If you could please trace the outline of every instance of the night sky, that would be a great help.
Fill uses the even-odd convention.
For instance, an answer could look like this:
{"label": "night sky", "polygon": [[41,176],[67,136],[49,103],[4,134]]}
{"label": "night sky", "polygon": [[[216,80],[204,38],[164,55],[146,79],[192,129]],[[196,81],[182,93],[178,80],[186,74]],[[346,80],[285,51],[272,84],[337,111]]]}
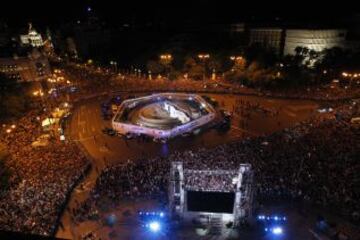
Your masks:
{"label": "night sky", "polygon": [[48,26],[55,27],[60,24],[84,18],[87,14],[86,9],[90,6],[97,15],[110,24],[122,24],[131,21],[135,21],[139,23],[158,22],[176,23],[207,22],[218,23],[244,21],[244,20],[263,21],[274,20],[275,18],[279,21],[303,21],[309,23],[322,21],[335,23],[339,20],[345,19],[357,13],[354,1],[332,3],[330,0],[326,1],[283,1],[253,1],[231,0],[184,0],[180,1],[172,0],[165,1],[161,0],[155,0],[151,1],[145,0],[133,0],[129,1],[119,0],[103,0],[99,1],[91,0],[64,0],[60,1],[52,0],[37,0],[35,1],[8,1],[5,6],[1,6],[0,11],[0,20],[5,21],[8,25],[16,27],[26,25],[30,20],[35,25],[43,27]]}

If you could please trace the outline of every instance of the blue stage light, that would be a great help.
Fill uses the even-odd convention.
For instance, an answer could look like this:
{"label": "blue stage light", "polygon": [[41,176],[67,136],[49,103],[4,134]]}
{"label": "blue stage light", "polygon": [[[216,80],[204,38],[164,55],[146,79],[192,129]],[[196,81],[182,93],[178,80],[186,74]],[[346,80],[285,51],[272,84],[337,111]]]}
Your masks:
{"label": "blue stage light", "polygon": [[272,233],[276,235],[279,235],[283,233],[283,229],[280,227],[276,227],[272,228]]}
{"label": "blue stage light", "polygon": [[149,226],[150,231],[154,232],[154,233],[159,231],[161,228],[161,226],[159,222],[157,221],[152,221],[154,222],[150,222],[148,226]]}
{"label": "blue stage light", "polygon": [[164,213],[162,212],[160,212],[159,215],[160,217],[164,217]]}

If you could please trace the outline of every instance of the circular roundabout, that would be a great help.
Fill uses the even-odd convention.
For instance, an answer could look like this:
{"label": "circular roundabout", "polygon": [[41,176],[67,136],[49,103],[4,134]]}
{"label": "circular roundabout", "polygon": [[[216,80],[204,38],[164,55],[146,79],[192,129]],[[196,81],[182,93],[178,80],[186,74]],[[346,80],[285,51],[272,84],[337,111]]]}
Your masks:
{"label": "circular roundabout", "polygon": [[154,138],[165,139],[171,138],[184,133],[190,132],[214,120],[216,116],[216,110],[201,97],[195,94],[171,93],[161,93],[137,98],[124,101],[120,106],[118,111],[113,119],[112,124],[114,130],[123,135],[133,134],[134,135],[140,135],[142,134],[150,136]]}

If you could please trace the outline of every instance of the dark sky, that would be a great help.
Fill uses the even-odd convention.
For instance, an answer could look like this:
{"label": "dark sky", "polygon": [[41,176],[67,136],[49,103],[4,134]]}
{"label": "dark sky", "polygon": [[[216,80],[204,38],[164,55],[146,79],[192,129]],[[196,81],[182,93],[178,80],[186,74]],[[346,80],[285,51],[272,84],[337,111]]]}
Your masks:
{"label": "dark sky", "polygon": [[124,0],[41,0],[27,1],[7,1],[6,6],[0,6],[0,20],[7,22],[11,26],[22,26],[31,20],[35,25],[46,26],[55,26],[71,20],[82,19],[86,14],[86,9],[89,6],[103,19],[114,24],[126,22],[132,20],[139,22],[155,21],[176,22],[215,22],[219,23],[224,22],[233,22],[251,19],[265,19],[277,17],[291,21],[298,20],[310,22],[319,20],[324,21],[335,22],[356,13],[356,8],[354,1],[346,0],[341,2],[328,0],[327,1],[311,0],[296,1],[290,0],[285,1],[273,0],[264,1],[256,0],[181,0]]}

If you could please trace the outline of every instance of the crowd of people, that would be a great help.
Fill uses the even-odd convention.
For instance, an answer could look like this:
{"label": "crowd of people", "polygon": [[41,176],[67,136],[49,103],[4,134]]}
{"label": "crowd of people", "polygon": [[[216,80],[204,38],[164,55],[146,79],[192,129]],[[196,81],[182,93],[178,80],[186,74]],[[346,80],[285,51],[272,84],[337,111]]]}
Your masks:
{"label": "crowd of people", "polygon": [[[352,103],[337,107],[334,112],[325,118],[314,118],[300,123],[290,129],[286,129],[267,136],[262,136],[233,143],[221,145],[211,149],[203,148],[181,152],[176,152],[166,157],[157,157],[109,167],[102,172],[87,203],[94,207],[104,199],[112,199],[115,203],[125,198],[155,198],[166,202],[167,189],[169,179],[170,163],[174,161],[182,161],[185,169],[208,171],[238,169],[240,163],[250,163],[255,173],[256,197],[260,201],[273,199],[306,201],[325,207],[336,209],[337,213],[359,222],[360,201],[359,180],[360,165],[357,160],[360,153],[360,130],[359,126],[352,124],[350,118],[360,114],[360,109],[358,105]],[[231,178],[209,177],[205,174],[196,176],[185,174],[185,184],[196,190],[216,190],[222,188],[230,191],[234,189]]]}
{"label": "crowd of people", "polygon": [[203,170],[197,171],[190,171],[184,170],[184,188],[189,191],[212,192],[235,192],[237,184],[238,171],[201,171]]}
{"label": "crowd of people", "polygon": [[208,92],[206,91],[220,92],[229,91],[229,87],[223,87],[210,81],[195,81],[184,79],[179,79],[175,81],[170,81],[164,78],[158,79],[155,78],[151,80],[145,76],[140,76],[132,74],[120,74],[109,73],[89,67],[84,67],[68,66],[66,69],[67,76],[75,83],[81,86],[81,90],[78,94],[80,97],[85,95],[86,96],[93,93],[99,93],[119,90],[120,91],[141,92],[152,91],[156,91],[160,92],[169,90],[181,92],[191,92],[195,91],[200,92]]}
{"label": "crowd of people", "polygon": [[[75,219],[81,221],[97,212],[97,208],[105,198],[118,204],[123,198],[138,199],[157,199],[166,204],[169,179],[170,164],[174,161],[182,161],[185,169],[205,171],[200,176],[194,172],[185,175],[185,184],[190,190],[215,191],[220,190],[234,192],[233,176],[206,174],[207,171],[238,169],[240,163],[250,163],[255,172],[256,194],[258,200],[279,199],[294,199],[308,201],[326,207],[334,207],[338,212],[355,221],[359,221],[360,215],[360,165],[357,160],[360,155],[360,128],[350,122],[350,118],[360,114],[359,104],[348,103],[336,108],[329,118],[314,118],[298,124],[294,127],[265,136],[243,140],[238,142],[220,145],[210,149],[203,148],[181,152],[175,152],[170,155],[139,159],[120,165],[108,166],[99,176],[88,200],[83,203],[74,211]],[[68,195],[89,166],[89,163],[73,142],[60,142],[54,139],[46,146],[34,148],[30,145],[42,134],[41,121],[46,115],[42,109],[29,111],[24,117],[18,120],[14,129],[9,134],[1,128],[0,135],[0,143],[6,146],[10,154],[4,164],[10,170],[9,188],[0,192],[0,229],[47,235],[52,235],[55,230],[59,215],[65,206]],[[238,91],[220,85],[182,79],[174,81],[163,79],[152,80],[129,75],[115,77],[108,73],[71,68],[66,71],[73,79],[73,84],[82,84],[80,95],[109,90],[109,86],[104,83],[104,79],[116,85],[116,89],[141,91],[154,90],[200,91],[234,92]],[[271,115],[278,112],[256,106],[247,106]],[[240,112],[248,112],[246,103],[238,103],[245,108],[233,110]],[[91,82],[98,82],[98,84],[86,84],[85,80]]]}
{"label": "crowd of people", "polygon": [[151,77],[147,74],[136,74],[128,72],[124,73],[116,73],[108,69],[94,66],[74,65],[68,65],[65,69],[69,78],[74,84],[78,84],[81,88],[80,96],[96,93],[114,91],[118,90],[123,91],[139,92],[150,91],[168,91],[168,90],[184,92],[201,92],[247,94],[261,96],[268,96],[289,98],[304,99],[331,100],[355,98],[360,96],[360,86],[357,82],[354,86],[344,86],[329,84],[320,86],[300,87],[289,89],[270,90],[249,88],[240,84],[232,84],[228,83],[224,80],[213,80],[209,79],[198,81],[182,77],[171,81],[164,77],[160,78],[156,76]]}
{"label": "crowd of people", "polygon": [[43,132],[41,122],[47,115],[41,108],[38,110],[31,110],[14,123],[14,127],[11,132],[5,131],[5,128],[0,129],[0,142],[5,145],[9,154],[5,161],[5,166],[10,173],[7,189],[0,189],[0,230],[16,231],[27,233],[38,234],[48,236],[54,234],[58,221],[59,214],[65,206],[68,196],[72,189],[85,172],[90,164],[74,143],[70,142],[60,142],[59,138],[52,138],[47,146],[33,148],[32,144]]}
{"label": "crowd of people", "polygon": [[266,107],[257,102],[248,101],[240,99],[238,99],[237,98],[236,103],[233,107],[232,111],[235,115],[236,114],[246,117],[250,117],[251,113],[256,112],[258,112],[264,114],[264,115],[273,117],[278,115],[279,113],[279,109],[272,108],[268,107]]}

